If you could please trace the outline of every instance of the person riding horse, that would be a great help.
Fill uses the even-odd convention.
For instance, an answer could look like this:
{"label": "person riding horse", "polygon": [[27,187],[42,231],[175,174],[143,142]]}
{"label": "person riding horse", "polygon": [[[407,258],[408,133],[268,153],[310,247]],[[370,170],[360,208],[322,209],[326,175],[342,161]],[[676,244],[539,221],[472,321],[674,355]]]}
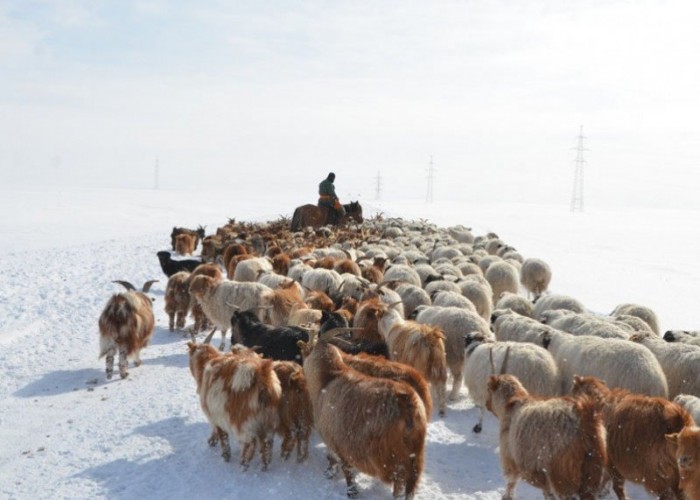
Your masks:
{"label": "person riding horse", "polygon": [[333,224],[340,220],[345,213],[344,207],[340,202],[335,192],[335,188],[333,183],[335,179],[335,175],[332,171],[319,185],[319,197],[318,204],[319,208],[327,211],[327,218],[326,223]]}

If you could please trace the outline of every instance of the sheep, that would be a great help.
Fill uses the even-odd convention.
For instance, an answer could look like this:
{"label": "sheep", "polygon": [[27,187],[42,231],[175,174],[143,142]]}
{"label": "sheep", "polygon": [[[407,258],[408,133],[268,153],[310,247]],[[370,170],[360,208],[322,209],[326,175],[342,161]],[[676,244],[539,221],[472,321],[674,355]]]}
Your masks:
{"label": "sheep", "polygon": [[611,314],[611,316],[626,315],[636,316],[646,322],[654,333],[658,336],[660,333],[659,325],[657,316],[651,308],[636,304],[626,303],[628,304],[621,304],[616,307]]}
{"label": "sheep", "polygon": [[207,343],[211,340],[212,333],[203,344],[188,342],[190,372],[195,380],[202,410],[212,427],[212,433],[208,441],[211,447],[221,442],[223,459],[228,462],[231,456],[228,436],[233,433],[241,444],[240,465],[246,470],[255,453],[256,444],[260,445],[262,469],[266,470],[271,460],[274,433],[279,424],[279,408],[282,392],[279,379],[273,368],[272,361],[246,352],[240,353],[221,353]]}
{"label": "sheep", "polygon": [[594,401],[564,397],[541,399],[531,396],[516,377],[508,374],[489,377],[488,386],[487,408],[499,419],[499,451],[502,469],[507,482],[503,499],[512,499],[518,479],[522,479],[543,491],[545,498],[572,498],[591,499],[598,498],[603,481],[606,459],[605,432]]}
{"label": "sheep", "polygon": [[388,286],[395,287],[394,289],[399,295],[404,308],[404,313],[407,320],[417,307],[423,305],[431,305],[431,299],[427,292],[421,288],[412,284],[404,282],[399,282]]}
{"label": "sheep", "polygon": [[470,333],[465,336],[466,358],[464,378],[470,397],[480,412],[478,423],[473,427],[473,432],[477,433],[481,432],[484,413],[488,394],[487,387],[489,376],[495,375],[495,365],[502,368],[501,374],[509,374],[517,377],[530,394],[547,397],[558,396],[560,392],[561,382],[556,364],[550,353],[543,348],[530,343],[508,342],[496,342],[480,333]]}
{"label": "sheep", "polygon": [[342,297],[349,296],[358,300],[360,299],[364,291],[368,289],[370,282],[365,279],[350,273],[341,274],[342,281],[340,286],[336,293],[336,297]]}
{"label": "sheep", "polygon": [[492,303],[496,304],[502,292],[506,292],[518,293],[519,281],[518,271],[511,264],[504,262],[495,262],[489,266],[485,273],[485,277],[491,286],[492,290]]}
{"label": "sheep", "polygon": [[687,331],[677,330],[670,330],[664,333],[663,339],[667,342],[676,342],[694,346],[700,346],[700,336],[695,336]]}
{"label": "sheep", "polygon": [[563,295],[551,294],[553,295],[541,295],[534,304],[533,312],[533,316],[535,319],[539,319],[542,313],[549,310],[560,309],[566,309],[578,313],[583,313],[587,311],[582,304],[575,298]]}
{"label": "sheep", "polygon": [[510,309],[520,315],[531,318],[533,317],[533,308],[532,303],[520,295],[510,292],[503,292],[495,306],[495,310],[504,309]]}
{"label": "sheep", "polygon": [[470,300],[463,296],[460,292],[456,292],[444,290],[438,290],[431,296],[432,300],[432,305],[443,307],[457,307],[465,309],[477,314],[476,307]]}
{"label": "sheep", "polygon": [[520,282],[528,292],[528,296],[532,294],[535,301],[547,290],[552,277],[552,273],[548,264],[541,259],[533,258],[528,258],[522,263],[522,267],[520,271]]}
{"label": "sheep", "polygon": [[402,265],[399,264],[390,266],[384,273],[384,281],[402,281],[421,287],[422,283],[419,275],[413,268],[408,265]]}
{"label": "sheep", "polygon": [[436,293],[439,291],[450,291],[457,294],[461,294],[461,289],[459,285],[452,281],[444,280],[439,280],[428,283],[424,286],[424,290],[432,297]]}
{"label": "sheep", "polygon": [[674,457],[679,470],[679,488],[682,492],[685,498],[689,500],[696,500],[700,499],[700,460],[700,429],[696,426],[686,426],[680,432],[667,434],[666,438],[672,448]]}
{"label": "sheep", "polygon": [[[390,307],[380,312],[378,325],[380,333],[388,346],[391,359],[407,364],[413,367],[423,375],[437,394],[439,415],[444,417],[446,405],[446,391],[447,365],[445,341],[445,336],[439,328],[403,319],[403,315],[396,308]],[[461,383],[461,365],[454,368],[459,370]],[[462,344],[461,350],[462,354],[464,349]]]}
{"label": "sheep", "polygon": [[189,291],[189,282],[190,272],[185,271],[181,271],[171,276],[167,282],[164,300],[165,304],[165,311],[168,315],[169,319],[169,331],[173,332],[176,325],[178,329],[184,329],[191,299]]}
{"label": "sheep", "polygon": [[271,289],[259,283],[241,282],[226,280],[218,282],[209,276],[201,275],[195,277],[190,284],[190,292],[196,299],[201,306],[203,311],[209,319],[222,333],[220,349],[224,349],[226,338],[226,333],[229,328],[231,317],[236,310],[255,310],[265,306],[264,297],[269,295]]}
{"label": "sheep", "polygon": [[153,280],[144,285],[142,292],[137,291],[127,282],[123,282],[128,291],[112,295],[105,306],[99,318],[98,323],[100,335],[100,350],[99,359],[106,355],[106,378],[111,379],[113,375],[114,356],[118,351],[119,355],[118,367],[122,380],[128,376],[128,359],[133,359],[136,367],[141,366],[140,350],[148,345],[155,325],[151,299],[146,294]]}
{"label": "sheep", "polygon": [[613,489],[619,499],[625,499],[624,482],[628,480],[642,484],[647,491],[661,498],[683,498],[678,486],[679,480],[679,473],[673,456],[666,442],[665,434],[680,431],[683,427],[693,424],[692,418],[682,407],[661,397],[652,397],[636,394],[620,389],[611,389],[601,380],[591,376],[585,377],[575,376],[573,390],[573,396],[595,401],[602,412],[602,416],[605,427],[608,458],[608,471],[613,483]]}
{"label": "sheep", "polygon": [[333,296],[339,289],[342,282],[340,274],[335,271],[321,268],[322,269],[312,269],[304,273],[301,279],[301,283],[307,290],[324,292],[330,296]]}
{"label": "sheep", "polygon": [[479,316],[475,313],[462,308],[452,307],[422,306],[418,310],[414,320],[421,324],[440,328],[445,337],[446,362],[453,379],[449,397],[451,401],[457,399],[462,383],[462,377],[465,358],[464,337],[467,332],[478,331],[487,337],[491,337],[488,324]]}
{"label": "sheep", "polygon": [[188,234],[183,234],[176,235],[175,240],[175,250],[177,254],[184,255],[192,255],[194,252],[196,244],[196,239],[194,235]]}
{"label": "sheep", "polygon": [[289,361],[273,361],[273,368],[280,382],[281,390],[281,397],[279,407],[279,425],[276,432],[282,437],[281,450],[281,457],[287,461],[296,445],[297,451],[297,462],[303,462],[308,456],[309,439],[313,426],[313,409],[303,369],[299,364]]}
{"label": "sheep", "polygon": [[491,286],[483,276],[479,275],[468,275],[466,278],[458,283],[462,294],[467,298],[475,305],[477,312],[484,320],[489,321],[492,313],[494,303],[492,302],[493,292]]}
{"label": "sheep", "polygon": [[612,338],[625,339],[629,338],[629,331],[627,326],[618,325],[613,321],[589,314],[585,313],[576,313],[562,309],[557,310],[553,310],[542,312],[539,318],[541,322],[559,330],[575,335],[591,335],[606,338]]}
{"label": "sheep", "polygon": [[543,334],[556,330],[533,319],[521,315],[510,309],[497,309],[493,313],[491,318],[495,336],[499,341],[515,341],[522,342],[539,343]]}
{"label": "sheep", "polygon": [[266,272],[273,273],[272,263],[267,257],[255,257],[238,262],[231,280],[241,282],[257,282],[260,274]]}
{"label": "sheep", "polygon": [[234,311],[230,319],[232,330],[232,337],[236,342],[250,348],[254,348],[266,358],[281,361],[294,361],[301,364],[301,354],[297,346],[299,340],[308,342],[309,334],[300,327],[273,327],[260,322],[256,314],[251,311]]}
{"label": "sheep", "polygon": [[698,368],[700,364],[700,349],[694,346],[666,342],[654,334],[636,334],[630,337],[631,341],[638,343],[650,350],[659,362],[666,376],[668,387],[669,400],[680,394],[689,394],[700,397],[700,372]]}
{"label": "sheep", "polygon": [[687,394],[680,394],[673,398],[673,402],[678,404],[685,408],[691,415],[696,424],[700,424],[700,397],[695,396]]}
{"label": "sheep", "polygon": [[326,474],[331,478],[339,461],[346,480],[347,494],[351,498],[357,496],[358,490],[354,479],[353,468],[393,485],[394,498],[403,493],[406,499],[413,499],[424,466],[427,419],[424,405],[414,389],[404,382],[366,376],[346,365],[338,348],[323,341],[318,341],[304,360],[304,371],[312,401],[316,427],[329,452],[330,464]]}
{"label": "sheep", "polygon": [[649,325],[644,321],[636,316],[626,315],[615,315],[613,319],[617,325],[623,328],[628,328],[630,331],[630,333],[654,333]]}
{"label": "sheep", "polygon": [[169,277],[180,271],[186,271],[191,272],[203,262],[197,259],[185,259],[181,260],[173,259],[170,252],[166,251],[160,251],[156,254],[159,260],[160,266],[165,275]]}

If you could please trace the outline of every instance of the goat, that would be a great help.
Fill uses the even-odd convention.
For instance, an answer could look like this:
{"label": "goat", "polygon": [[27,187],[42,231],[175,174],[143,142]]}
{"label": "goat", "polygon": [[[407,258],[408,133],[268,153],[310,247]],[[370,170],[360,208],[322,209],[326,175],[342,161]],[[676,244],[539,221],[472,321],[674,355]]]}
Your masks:
{"label": "goat", "polygon": [[606,461],[605,432],[594,401],[564,397],[541,399],[531,396],[515,376],[509,375],[494,375],[489,377],[487,407],[499,420],[499,447],[501,464],[507,484],[503,499],[512,499],[517,482],[520,478],[543,491],[545,498],[571,498],[592,499],[597,498],[602,485]]}
{"label": "goat", "polygon": [[162,270],[166,276],[170,277],[176,273],[182,271],[192,272],[198,266],[203,263],[201,260],[193,259],[185,259],[181,260],[173,259],[170,252],[166,251],[160,251],[156,253]]}
{"label": "goat", "polygon": [[299,364],[289,361],[273,361],[273,368],[279,379],[282,391],[279,409],[279,425],[276,432],[282,437],[281,454],[283,459],[287,460],[296,446],[297,449],[297,462],[303,462],[308,456],[309,439],[313,425],[313,410],[303,369]]}
{"label": "goat", "polygon": [[359,493],[354,478],[353,468],[393,485],[394,498],[403,493],[406,499],[413,499],[424,465],[427,419],[424,405],[417,393],[407,383],[364,375],[346,365],[338,348],[322,340],[315,344],[304,360],[304,370],[312,401],[316,427],[329,451],[329,465],[326,475],[332,478],[339,462],[346,480],[348,497],[354,497]]}
{"label": "goat", "polygon": [[183,233],[176,236],[175,239],[175,250],[177,254],[184,255],[191,255],[194,253],[196,244],[196,239],[195,235]]}
{"label": "goat", "polygon": [[195,249],[200,240],[205,238],[205,226],[199,225],[196,230],[192,230],[187,228],[181,227],[173,227],[171,234],[171,242],[172,250],[176,252],[176,239],[178,235],[183,234],[188,234],[194,236],[194,247]]}
{"label": "goat", "polygon": [[686,426],[680,432],[668,434],[666,436],[667,441],[671,444],[679,471],[679,488],[683,493],[687,500],[700,500],[700,429],[696,426]]}
{"label": "goat", "polygon": [[164,300],[165,304],[165,311],[168,315],[169,319],[169,331],[173,332],[176,325],[178,329],[184,329],[186,319],[190,305],[191,299],[189,291],[189,283],[190,273],[186,271],[181,271],[171,276],[167,283]]}
{"label": "goat", "polygon": [[136,291],[131,283],[118,281],[127,288],[126,292],[114,294],[108,301],[99,318],[98,324],[100,333],[100,352],[99,359],[106,355],[106,378],[111,379],[113,375],[114,359],[115,353],[119,353],[118,367],[122,380],[128,376],[128,359],[134,359],[135,366],[141,366],[140,350],[147,346],[154,329],[155,324],[151,299],[145,294],[153,281],[145,283],[142,292]]}
{"label": "goat", "polygon": [[232,327],[232,337],[239,343],[251,348],[255,347],[257,352],[261,353],[266,358],[270,358],[274,360],[281,360],[294,361],[301,364],[301,354],[297,345],[298,340],[308,342],[309,334],[301,328],[292,326],[282,327],[273,327],[262,323],[253,311],[235,311],[230,318],[230,323]]}
{"label": "goat", "polygon": [[625,499],[624,483],[626,479],[643,485],[649,492],[662,498],[681,498],[681,493],[678,487],[679,475],[675,460],[666,442],[665,434],[678,432],[684,427],[693,424],[692,418],[684,408],[661,397],[650,397],[632,393],[623,389],[611,389],[601,380],[594,377],[584,377],[574,376],[573,395],[593,399],[602,411],[602,416],[605,427],[609,462],[608,471],[613,482],[613,489],[619,499]]}
{"label": "goat", "polygon": [[189,357],[189,368],[196,382],[201,407],[212,427],[212,433],[208,441],[211,447],[221,442],[223,459],[228,462],[231,456],[228,437],[232,432],[241,444],[240,462],[243,469],[247,469],[255,453],[256,444],[260,445],[262,469],[266,470],[271,460],[273,439],[274,434],[279,424],[279,407],[282,393],[279,379],[273,368],[272,360],[267,360],[248,353],[222,353],[207,343],[211,340],[212,332],[203,345],[188,341]]}

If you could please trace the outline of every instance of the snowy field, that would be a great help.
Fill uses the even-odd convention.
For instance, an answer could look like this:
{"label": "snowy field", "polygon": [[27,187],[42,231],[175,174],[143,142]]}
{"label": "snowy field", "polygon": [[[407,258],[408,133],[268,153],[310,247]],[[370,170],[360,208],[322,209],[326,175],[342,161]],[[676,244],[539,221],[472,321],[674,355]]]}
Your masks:
{"label": "snowy field", "polygon": [[[0,459],[0,497],[9,499],[252,498],[346,498],[344,481],[324,479],[324,448],[314,435],[309,461],[303,464],[279,460],[279,439],[275,444],[275,456],[269,472],[260,472],[257,456],[249,472],[242,472],[234,461],[224,464],[217,450],[206,445],[209,429],[196,397],[194,382],[187,368],[186,337],[168,331],[162,300],[167,278],[161,273],[155,253],[168,246],[171,227],[206,225],[208,234],[231,218],[260,222],[291,214],[293,207],[309,201],[294,196],[244,199],[227,194],[91,189],[0,189],[0,249],[6,260],[0,286]],[[361,200],[367,217],[376,214],[429,220],[443,226],[463,223],[479,235],[492,230],[526,257],[544,258],[553,270],[552,291],[577,297],[591,310],[607,314],[619,303],[634,302],[651,306],[659,316],[661,329],[700,328],[698,309],[700,285],[700,211],[593,207],[574,215],[563,205],[457,203],[381,202]],[[470,432],[478,416],[463,388],[460,400],[449,405],[445,419],[434,417],[429,426],[425,468],[417,498],[430,499],[498,499],[504,490],[497,449],[498,421],[488,414],[481,435]],[[152,290],[157,322],[151,345],[142,352],[143,366],[130,369],[129,379],[105,381],[103,360],[98,360],[98,316],[111,294],[121,290],[112,280],[123,279],[136,283],[158,278]],[[391,488],[373,479],[360,475],[360,498],[390,498]],[[518,499],[542,498],[540,492],[522,483],[517,488]],[[649,498],[641,488],[627,484],[631,498]]]}

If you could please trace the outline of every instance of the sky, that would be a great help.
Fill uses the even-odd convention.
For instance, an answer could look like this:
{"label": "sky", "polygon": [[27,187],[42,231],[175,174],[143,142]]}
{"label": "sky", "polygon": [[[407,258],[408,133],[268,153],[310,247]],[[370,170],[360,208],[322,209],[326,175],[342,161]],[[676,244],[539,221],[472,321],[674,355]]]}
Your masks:
{"label": "sky", "polygon": [[7,186],[46,185],[152,189],[156,186],[155,166],[158,162],[158,188],[264,193],[273,185],[285,186],[303,201],[314,202],[317,184],[332,169],[341,200],[376,198],[390,199],[426,199],[430,158],[434,166],[434,198],[446,200],[509,201],[569,205],[578,133],[583,125],[585,156],[584,192],[587,204],[700,209],[694,171],[700,164],[699,97],[700,67],[695,63],[700,37],[695,24],[700,8],[695,1],[478,1],[245,1],[52,1],[0,0],[0,171]]}

